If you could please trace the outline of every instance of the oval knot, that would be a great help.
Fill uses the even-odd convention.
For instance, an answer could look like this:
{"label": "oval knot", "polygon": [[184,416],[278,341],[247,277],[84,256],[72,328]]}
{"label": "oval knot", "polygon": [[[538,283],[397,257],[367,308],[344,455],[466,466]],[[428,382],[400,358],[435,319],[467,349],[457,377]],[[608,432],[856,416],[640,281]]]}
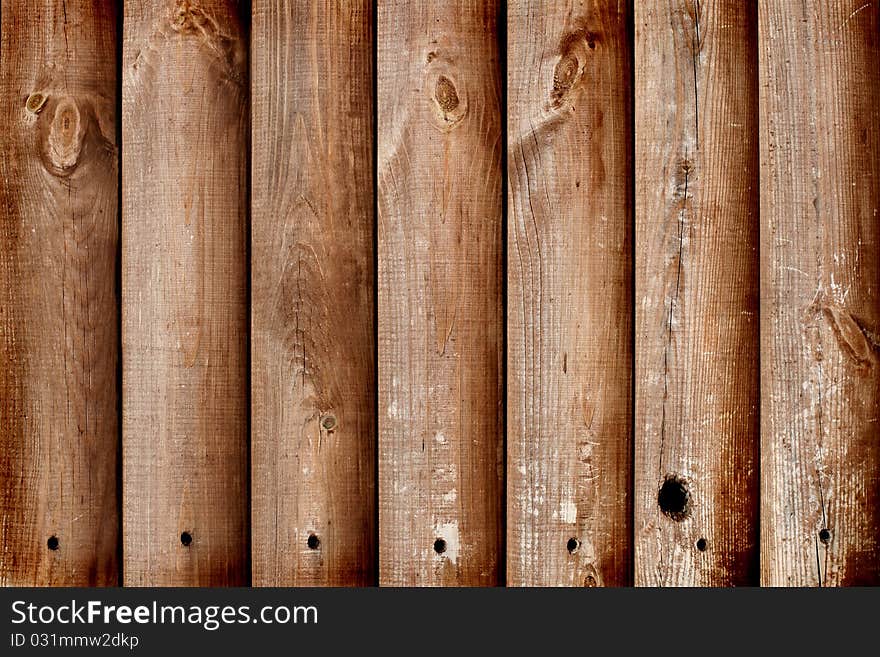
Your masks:
{"label": "oval knot", "polygon": [[49,129],[47,144],[47,156],[52,166],[62,172],[68,172],[76,166],[82,149],[85,130],[80,112],[76,102],[73,98],[65,97],[57,103]]}

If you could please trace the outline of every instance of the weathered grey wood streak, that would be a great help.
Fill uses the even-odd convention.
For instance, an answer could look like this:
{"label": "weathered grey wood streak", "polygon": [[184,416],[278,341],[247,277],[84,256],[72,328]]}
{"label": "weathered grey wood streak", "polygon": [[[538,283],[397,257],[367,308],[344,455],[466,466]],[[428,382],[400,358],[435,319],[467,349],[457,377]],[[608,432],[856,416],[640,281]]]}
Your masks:
{"label": "weathered grey wood streak", "polygon": [[632,163],[631,60],[627,3],[602,0],[580,2],[516,0],[508,5],[508,317],[507,580],[509,585],[566,586],[624,585],[630,582],[631,538],[632,361],[631,260]]}
{"label": "weathered grey wood streak", "polygon": [[0,586],[69,586],[116,585],[118,509],[116,483],[118,432],[117,385],[118,341],[118,305],[115,292],[118,228],[116,116],[116,17],[114,2],[4,0],[0,9],[0,291]]}
{"label": "weathered grey wood streak", "polygon": [[758,483],[759,405],[758,236],[757,18],[755,5],[737,0],[678,0],[635,4],[635,185],[636,259],[635,584],[649,586],[730,586],[758,584]]}
{"label": "weathered grey wood streak", "polygon": [[252,42],[252,455],[253,583],[257,585],[370,585],[376,582],[375,351],[373,280],[372,3],[325,1],[315,3],[263,2],[253,3]]}
{"label": "weathered grey wood streak", "polygon": [[762,366],[761,577],[763,585],[880,585],[880,365],[877,352],[880,323],[880,49],[877,3],[849,0],[808,3],[760,1],[759,8],[761,183],[761,362]]}
{"label": "weathered grey wood streak", "polygon": [[466,1],[415,4],[402,0],[380,0],[378,11],[378,334],[380,583],[402,585],[491,585],[499,583],[503,525],[503,356],[501,144],[501,89],[497,28],[498,2]]}
{"label": "weathered grey wood streak", "polygon": [[127,585],[240,585],[248,582],[247,404],[248,400],[247,213],[248,102],[247,47],[236,3],[222,0],[159,2],[131,0],[125,3],[122,88],[123,182],[122,286],[123,304],[124,579]]}

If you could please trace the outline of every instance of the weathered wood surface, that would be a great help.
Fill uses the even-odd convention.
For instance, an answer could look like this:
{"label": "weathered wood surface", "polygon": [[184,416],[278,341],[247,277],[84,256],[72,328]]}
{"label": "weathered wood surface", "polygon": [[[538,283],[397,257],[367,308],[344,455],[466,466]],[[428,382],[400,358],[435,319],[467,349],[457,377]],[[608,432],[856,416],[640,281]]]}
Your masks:
{"label": "weathered wood surface", "polygon": [[122,217],[124,520],[124,578],[127,585],[240,585],[249,581],[248,552],[247,405],[248,401],[247,204],[248,113],[247,47],[237,4],[223,0],[162,2],[126,1],[123,34],[122,131],[123,138]]}
{"label": "weathered wood surface", "polygon": [[20,586],[67,586],[116,585],[117,579],[118,510],[116,480],[118,434],[117,381],[118,345],[118,305],[115,290],[118,229],[116,110],[116,19],[114,2],[3,0],[0,10],[0,278],[0,584]]}
{"label": "weathered wood surface", "polygon": [[254,3],[251,33],[252,53],[252,525],[253,583],[257,585],[369,585],[375,583],[376,518],[373,203],[372,2],[361,0],[349,3]]}
{"label": "weathered wood surface", "polygon": [[635,3],[635,316],[636,379],[635,434],[635,584],[649,586],[716,586],[755,585],[758,581],[758,450],[759,440],[758,233],[757,18],[755,5],[737,0],[679,0],[669,3]]}
{"label": "weathered wood surface", "polygon": [[631,542],[632,356],[631,263],[631,47],[625,3],[599,1],[580,3],[515,0],[508,4],[508,315],[507,580],[509,585],[564,586],[624,585],[630,582]]}
{"label": "weathered wood surface", "polygon": [[377,75],[378,79],[378,372],[380,583],[400,585],[492,585],[500,583],[503,554],[503,314],[502,291],[501,86],[497,28],[498,2],[409,3],[402,0],[380,0],[378,7]]}
{"label": "weathered wood surface", "polygon": [[877,224],[880,201],[880,10],[877,3],[847,0],[799,4],[765,1],[759,3],[761,238],[761,364],[762,368],[761,517],[761,580],[764,585],[814,586],[880,584],[880,424],[880,364],[877,351],[880,326],[880,231]]}

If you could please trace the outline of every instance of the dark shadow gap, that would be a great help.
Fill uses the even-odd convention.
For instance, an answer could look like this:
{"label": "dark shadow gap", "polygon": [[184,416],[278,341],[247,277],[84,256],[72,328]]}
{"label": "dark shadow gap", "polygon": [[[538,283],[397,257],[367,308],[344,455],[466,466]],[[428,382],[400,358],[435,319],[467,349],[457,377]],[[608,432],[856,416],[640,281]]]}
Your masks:
{"label": "dark shadow gap", "polygon": [[117,360],[116,400],[117,405],[116,487],[117,509],[117,586],[124,586],[124,510],[123,488],[124,484],[123,465],[123,385],[122,310],[122,248],[123,226],[122,222],[123,182],[122,157],[123,151],[122,134],[122,81],[123,29],[124,9],[120,2],[116,7],[115,25],[116,39],[116,90],[115,109],[116,113],[115,130],[117,149],[117,233],[115,275],[115,293],[117,305],[117,334],[116,338]]}
{"label": "dark shadow gap", "polygon": [[508,89],[507,66],[507,2],[501,2],[498,17],[498,36],[499,70],[501,95],[500,102],[502,139],[501,162],[501,261],[502,329],[502,349],[503,357],[499,367],[504,391],[502,420],[501,425],[503,448],[503,466],[501,500],[500,534],[501,540],[497,585],[506,586],[507,546],[507,485],[508,481],[507,436],[507,413],[508,401],[507,397],[508,303],[508,242],[507,238],[508,208],[508,116],[507,107]]}
{"label": "dark shadow gap", "polygon": [[634,3],[629,3],[628,10],[626,32],[626,45],[630,62],[627,101],[629,115],[625,124],[629,127],[628,142],[629,159],[628,168],[630,206],[628,210],[630,239],[630,295],[631,328],[630,339],[631,359],[630,440],[630,477],[626,511],[630,524],[627,574],[628,586],[635,586],[635,572],[636,530],[635,509],[636,459],[636,356],[636,262],[637,253],[636,244],[636,230],[635,205],[636,201],[635,158],[635,74]]}
{"label": "dark shadow gap", "polygon": [[252,216],[251,208],[252,190],[252,128],[251,100],[253,96],[251,68],[252,57],[251,20],[251,2],[243,2],[241,9],[242,32],[247,41],[248,63],[248,78],[247,82],[248,94],[246,145],[245,199],[246,250],[245,273],[246,278],[245,291],[246,306],[248,310],[247,327],[245,332],[246,392],[247,401],[245,411],[246,437],[246,452],[245,471],[246,493],[245,586],[252,586],[253,581],[252,564],[252,395],[252,354],[251,350],[252,314]]}
{"label": "dark shadow gap", "polygon": [[753,151],[753,172],[755,194],[757,198],[757,210],[754,217],[758,227],[754,234],[756,242],[754,273],[757,289],[755,313],[758,328],[756,355],[757,371],[755,376],[757,391],[757,398],[753,453],[755,460],[755,497],[753,503],[753,512],[755,521],[753,538],[755,555],[753,558],[754,572],[749,574],[750,583],[755,586],[761,586],[761,551],[760,547],[761,525],[761,437],[762,415],[761,374],[762,368],[761,347],[761,247],[760,190],[760,144],[761,126],[759,102],[760,82],[760,58],[759,53],[760,37],[759,10],[754,3],[750,7],[750,16],[753,27],[750,37],[753,46],[750,50],[753,58],[754,75],[752,75],[753,110],[757,135]]}
{"label": "dark shadow gap", "polygon": [[373,535],[374,547],[373,584],[378,587],[380,581],[379,532],[380,522],[379,511],[380,507],[379,484],[380,480],[379,459],[379,413],[378,368],[379,363],[378,342],[378,181],[378,104],[377,100],[378,32],[378,8],[376,3],[371,3],[371,50],[372,54],[371,65],[371,107],[372,111],[371,122],[372,136],[371,145],[373,196],[372,210],[373,282],[372,294],[373,306],[373,337],[374,341],[373,356],[374,375],[373,404],[374,411],[373,426],[375,484],[374,489],[374,520]]}

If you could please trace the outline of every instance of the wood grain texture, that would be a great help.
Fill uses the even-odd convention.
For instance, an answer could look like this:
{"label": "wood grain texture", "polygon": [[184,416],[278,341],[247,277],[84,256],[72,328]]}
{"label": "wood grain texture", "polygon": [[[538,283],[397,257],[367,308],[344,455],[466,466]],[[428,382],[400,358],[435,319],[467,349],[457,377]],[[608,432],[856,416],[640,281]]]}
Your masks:
{"label": "wood grain texture", "polygon": [[117,584],[118,511],[116,473],[119,422],[117,405],[118,307],[115,291],[118,230],[116,115],[116,19],[114,2],[3,0],[0,10],[0,270],[0,584],[16,586],[104,586]]}
{"label": "wood grain texture", "polygon": [[632,319],[631,300],[632,123],[630,74],[632,57],[626,3],[607,1],[577,2],[516,0],[508,5],[508,315],[507,580],[509,585],[552,586],[627,585],[631,580]]}
{"label": "wood grain texture", "polygon": [[252,30],[252,454],[253,584],[280,586],[327,585],[372,585],[376,580],[375,358],[373,256],[372,3],[329,0],[315,3],[254,3]]}
{"label": "wood grain texture", "polygon": [[378,7],[377,67],[378,85],[378,359],[380,583],[398,585],[492,585],[500,583],[503,524],[503,356],[501,144],[501,87],[497,28],[498,2],[409,3],[402,0],[381,0]]}
{"label": "wood grain texture", "polygon": [[[225,0],[154,2],[140,0],[125,2],[122,87],[123,183],[122,287],[123,305],[124,576],[126,585],[242,585],[249,580],[248,557],[247,404],[248,400],[247,207],[248,107],[247,46],[236,4]],[[188,546],[180,539],[185,531],[193,540]]]}
{"label": "wood grain texture", "polygon": [[877,352],[880,327],[880,65],[880,10],[877,3],[848,0],[790,4],[763,0],[759,3],[761,239],[761,364],[762,368],[761,517],[761,580],[764,585],[822,586],[880,584],[880,442],[878,436],[880,365]]}
{"label": "wood grain texture", "polygon": [[679,0],[635,5],[635,187],[636,259],[635,564],[635,584],[647,586],[730,586],[758,584],[758,565],[759,327],[757,59],[757,18],[755,5],[737,0]]}

